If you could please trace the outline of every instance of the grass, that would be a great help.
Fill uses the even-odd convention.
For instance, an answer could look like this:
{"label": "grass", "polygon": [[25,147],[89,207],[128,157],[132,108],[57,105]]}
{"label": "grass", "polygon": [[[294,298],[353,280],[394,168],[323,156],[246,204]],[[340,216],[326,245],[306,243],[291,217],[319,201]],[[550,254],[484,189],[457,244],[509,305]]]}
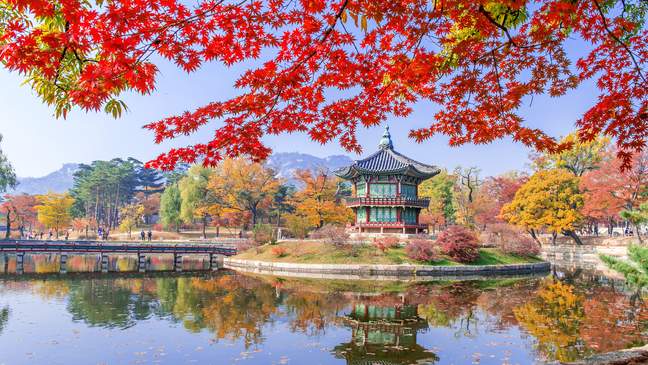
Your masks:
{"label": "grass", "polygon": [[[352,248],[337,248],[329,243],[317,242],[291,241],[278,244],[261,246],[257,249],[252,249],[239,254],[234,258],[274,262],[306,263],[317,264],[424,264],[440,266],[462,265],[444,256],[433,262],[424,262],[413,260],[407,257],[404,248],[398,248],[390,249],[383,253],[372,245],[365,245]],[[495,248],[482,248],[478,259],[469,265],[482,265],[513,264],[537,262],[542,260],[535,257],[523,257],[507,254]],[[278,257],[272,253],[272,248],[279,246],[284,247],[286,252],[284,256]]]}

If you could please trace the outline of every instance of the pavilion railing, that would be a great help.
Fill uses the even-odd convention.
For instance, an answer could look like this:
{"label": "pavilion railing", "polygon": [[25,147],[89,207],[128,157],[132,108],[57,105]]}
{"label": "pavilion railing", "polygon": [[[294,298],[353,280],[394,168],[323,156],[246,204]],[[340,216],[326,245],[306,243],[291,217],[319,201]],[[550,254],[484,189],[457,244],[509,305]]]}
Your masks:
{"label": "pavilion railing", "polygon": [[354,197],[346,198],[346,203],[348,207],[363,206],[407,206],[425,208],[429,207],[430,199],[421,198],[415,198],[403,196],[398,197]]}

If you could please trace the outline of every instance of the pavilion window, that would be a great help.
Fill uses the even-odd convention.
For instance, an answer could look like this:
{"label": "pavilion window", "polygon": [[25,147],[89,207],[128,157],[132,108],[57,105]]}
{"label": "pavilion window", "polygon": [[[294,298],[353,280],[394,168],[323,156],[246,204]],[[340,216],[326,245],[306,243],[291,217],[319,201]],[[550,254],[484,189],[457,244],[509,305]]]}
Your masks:
{"label": "pavilion window", "polygon": [[416,190],[417,190],[415,185],[403,184],[401,186],[401,196],[414,199],[417,197],[416,194]]}
{"label": "pavilion window", "polygon": [[359,223],[365,223],[366,221],[366,209],[363,207],[356,210],[356,222]]}
{"label": "pavilion window", "polygon": [[366,195],[366,186],[367,186],[366,182],[360,182],[356,183],[356,197],[365,197]]}
{"label": "pavilion window", "polygon": [[403,215],[402,217],[403,221],[407,224],[416,224],[416,216],[417,212],[416,209],[408,208],[407,208],[403,211]]}
{"label": "pavilion window", "polygon": [[370,222],[397,222],[397,217],[396,208],[392,207],[370,207]]}
{"label": "pavilion window", "polygon": [[386,183],[374,183],[370,185],[370,197],[395,197],[397,192],[397,188],[396,184]]}

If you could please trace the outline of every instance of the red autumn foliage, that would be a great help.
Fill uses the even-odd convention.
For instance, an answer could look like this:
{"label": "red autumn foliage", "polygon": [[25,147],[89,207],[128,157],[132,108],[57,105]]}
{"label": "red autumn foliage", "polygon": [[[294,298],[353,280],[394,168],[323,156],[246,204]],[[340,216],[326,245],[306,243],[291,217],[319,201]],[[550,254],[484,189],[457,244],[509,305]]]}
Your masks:
{"label": "red autumn foliage", "polygon": [[644,152],[633,157],[632,168],[624,171],[620,170],[620,161],[609,156],[603,161],[598,169],[586,173],[582,178],[580,187],[586,196],[582,210],[583,215],[593,220],[611,222],[618,219],[620,211],[624,209],[636,209],[642,201],[641,198],[643,189],[648,185],[648,152]]}
{"label": "red autumn foliage", "polygon": [[[179,161],[215,164],[221,157],[248,154],[260,161],[272,151],[261,142],[264,135],[297,132],[308,133],[312,139],[322,143],[337,140],[349,151],[361,150],[356,137],[357,128],[377,125],[391,116],[407,117],[417,101],[433,101],[441,106],[428,125],[411,131],[409,136],[420,142],[440,133],[448,136],[450,145],[489,142],[505,136],[540,150],[553,151],[565,148],[541,130],[527,126],[517,111],[524,101],[538,95],[562,96],[586,81],[600,88],[577,123],[581,139],[590,140],[602,133],[614,137],[626,168],[633,153],[644,149],[648,115],[647,63],[648,31],[626,6],[641,6],[618,0],[610,2],[549,0],[492,2],[461,0],[428,1],[414,0],[332,0],[297,1],[280,0],[240,2],[205,0],[128,1],[8,0],[2,19],[0,62],[9,70],[24,74],[46,103],[54,105],[63,117],[75,105],[87,110],[115,110],[120,93],[131,91],[146,94],[153,92],[159,63],[168,60],[189,73],[210,62],[247,67],[234,85],[240,92],[230,99],[214,101],[189,112],[148,124],[157,143],[196,131],[216,118],[222,121],[210,141],[168,151],[148,165],[170,169]],[[581,39],[585,52],[567,52],[569,39]],[[329,98],[329,94],[341,90],[345,97]],[[43,31],[43,24],[64,24]]]}
{"label": "red autumn foliage", "polygon": [[425,239],[420,239],[416,239],[410,240],[405,248],[406,253],[409,258],[415,260],[427,262],[433,261],[439,258],[438,252],[438,248],[433,241]]}
{"label": "red autumn foliage", "polygon": [[436,242],[441,248],[443,252],[454,260],[463,263],[470,263],[476,260],[479,256],[479,250],[478,239],[475,233],[471,230],[462,226],[451,226],[439,234]]}
{"label": "red autumn foliage", "polygon": [[395,237],[380,237],[382,238],[378,238],[374,239],[373,244],[374,246],[384,253],[388,250],[392,248],[397,247],[399,244],[399,239]]}
{"label": "red autumn foliage", "polygon": [[514,174],[487,178],[481,186],[475,206],[475,222],[481,226],[485,226],[491,224],[503,223],[504,222],[500,217],[500,213],[503,206],[512,201],[518,189],[528,180],[528,176],[524,175],[515,175]]}

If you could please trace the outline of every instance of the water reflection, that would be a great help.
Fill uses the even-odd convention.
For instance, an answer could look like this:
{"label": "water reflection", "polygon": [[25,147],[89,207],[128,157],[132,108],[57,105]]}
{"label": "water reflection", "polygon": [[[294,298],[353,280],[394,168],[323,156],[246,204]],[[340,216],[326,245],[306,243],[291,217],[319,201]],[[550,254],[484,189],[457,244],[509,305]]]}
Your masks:
{"label": "water reflection", "polygon": [[[31,323],[30,312],[21,310],[12,300],[12,295],[26,295],[32,301],[42,300],[42,315],[62,317],[54,303],[60,303],[73,323],[102,331],[118,331],[118,337],[143,336],[131,330],[155,325],[156,331],[149,335],[157,341],[166,341],[172,346],[175,337],[209,333],[211,350],[223,352],[234,343],[244,351],[265,351],[268,355],[283,351],[298,351],[305,341],[320,342],[322,351],[312,355],[321,363],[340,362],[350,364],[370,363],[405,364],[459,362],[456,357],[463,353],[471,361],[486,363],[516,362],[529,364],[533,359],[571,361],[595,353],[620,349],[647,342],[648,315],[643,301],[631,301],[631,295],[618,286],[571,277],[569,282],[551,278],[466,282],[443,282],[409,285],[402,283],[346,282],[267,278],[229,273],[228,274],[158,275],[149,276],[73,275],[24,280],[14,278],[0,282],[0,341],[11,341],[5,334],[14,323]],[[11,310],[13,320],[7,322]],[[265,360],[252,363],[270,363]]]}

